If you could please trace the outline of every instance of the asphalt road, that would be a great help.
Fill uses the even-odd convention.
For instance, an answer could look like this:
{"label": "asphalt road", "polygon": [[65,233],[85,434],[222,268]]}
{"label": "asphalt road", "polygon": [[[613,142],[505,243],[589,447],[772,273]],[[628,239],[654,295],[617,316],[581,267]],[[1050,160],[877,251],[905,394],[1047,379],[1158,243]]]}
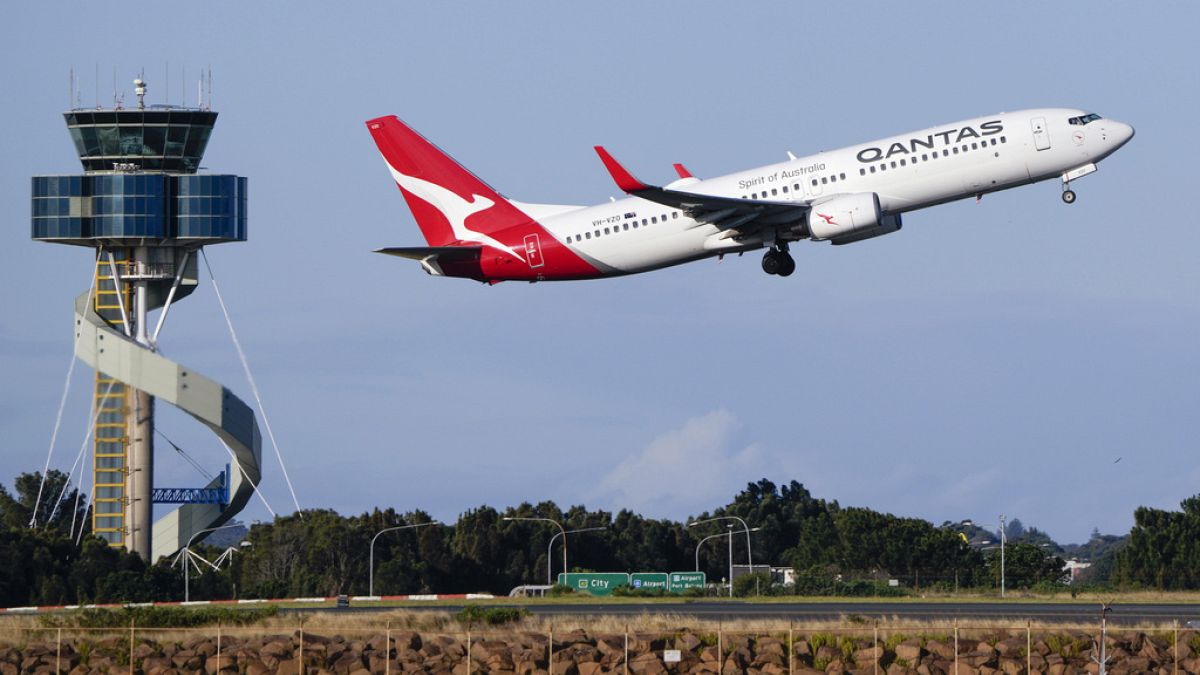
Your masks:
{"label": "asphalt road", "polygon": [[[543,604],[514,602],[541,616],[569,615],[578,616],[627,616],[647,614],[673,614],[711,620],[754,619],[789,620],[835,620],[842,617],[855,616],[868,620],[900,618],[925,621],[1000,620],[1085,624],[1098,623],[1100,604],[1017,602],[841,602],[801,603],[705,602],[683,603],[607,604]],[[1116,624],[1137,625],[1200,621],[1200,604],[1115,604],[1109,615],[1109,621]],[[435,605],[405,608],[456,612],[462,606]],[[350,609],[359,611],[382,611],[396,608],[359,605]]]}

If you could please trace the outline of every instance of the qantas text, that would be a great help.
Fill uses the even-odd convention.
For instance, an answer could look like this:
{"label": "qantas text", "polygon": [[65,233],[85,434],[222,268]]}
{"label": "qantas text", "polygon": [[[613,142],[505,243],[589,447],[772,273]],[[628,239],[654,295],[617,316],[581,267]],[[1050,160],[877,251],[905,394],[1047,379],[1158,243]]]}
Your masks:
{"label": "qantas text", "polygon": [[[979,131],[970,126],[933,133],[923,138],[912,138],[905,142],[894,142],[885,150],[878,147],[871,147],[865,148],[857,153],[858,160],[863,163],[871,163],[897,155],[920,152],[921,149],[932,150],[936,145],[951,146],[972,138],[979,138],[1002,133],[1004,129],[1002,121],[994,120],[979,124]],[[940,143],[936,143],[934,139],[940,139]]]}

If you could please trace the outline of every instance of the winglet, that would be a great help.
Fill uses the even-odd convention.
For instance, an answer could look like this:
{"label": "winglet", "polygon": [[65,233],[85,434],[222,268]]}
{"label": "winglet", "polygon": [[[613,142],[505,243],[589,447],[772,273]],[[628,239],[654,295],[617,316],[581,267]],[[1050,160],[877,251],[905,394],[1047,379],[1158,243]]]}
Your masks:
{"label": "winglet", "polygon": [[694,177],[686,167],[680,163],[674,163],[673,167],[678,175],[682,179],[690,178]]}
{"label": "winglet", "polygon": [[620,189],[625,192],[630,193],[650,189],[650,187],[637,179],[631,174],[601,146],[593,146],[596,152]]}

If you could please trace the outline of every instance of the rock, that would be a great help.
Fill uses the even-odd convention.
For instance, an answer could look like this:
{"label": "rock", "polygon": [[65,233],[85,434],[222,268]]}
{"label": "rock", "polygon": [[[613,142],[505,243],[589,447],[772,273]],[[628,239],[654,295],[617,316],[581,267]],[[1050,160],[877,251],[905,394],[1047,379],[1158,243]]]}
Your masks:
{"label": "rock", "polygon": [[895,646],[894,651],[897,659],[902,659],[911,666],[915,667],[924,653],[919,640],[914,638],[901,643]]}
{"label": "rock", "polygon": [[926,651],[940,659],[944,660],[953,661],[955,656],[954,652],[954,648],[952,644],[948,644],[935,640],[927,640],[925,647]]}
{"label": "rock", "polygon": [[422,645],[422,640],[419,634],[414,631],[401,631],[392,634],[392,639],[397,650],[402,650],[407,649],[416,651],[421,649]]}
{"label": "rock", "polygon": [[290,640],[284,638],[277,640],[273,640],[266,643],[259,649],[260,656],[267,656],[282,660],[294,657],[293,645]]}
{"label": "rock", "polygon": [[223,670],[236,670],[237,666],[236,661],[233,656],[227,653],[223,653],[218,656],[214,655],[209,657],[205,660],[205,670],[209,673],[217,673]]}
{"label": "rock", "polygon": [[1026,671],[1026,665],[1024,661],[1019,661],[1015,659],[1002,658],[1000,661],[1000,670],[1006,675],[1025,675]]}
{"label": "rock", "polygon": [[695,653],[703,644],[702,640],[697,636],[690,632],[686,632],[677,637],[674,644],[674,648],[683,652],[690,653]]}
{"label": "rock", "polygon": [[248,675],[267,675],[270,673],[275,672],[275,669],[270,668],[261,660],[252,658],[248,660],[244,667],[244,672]]}
{"label": "rock", "polygon": [[361,656],[357,655],[350,651],[345,651],[336,659],[331,659],[330,666],[330,670],[337,675],[346,675],[353,671],[362,669],[363,663]]}
{"label": "rock", "polygon": [[623,635],[601,635],[595,637],[595,646],[602,654],[619,653],[623,658],[625,641]]}
{"label": "rock", "polygon": [[578,664],[578,669],[579,675],[600,675],[603,671],[602,666],[597,662],[587,662]]}
{"label": "rock", "polygon": [[1024,651],[1028,645],[1026,639],[1022,638],[1010,638],[1005,640],[999,641],[996,645],[996,651],[1003,657],[1016,657],[1024,655]]}

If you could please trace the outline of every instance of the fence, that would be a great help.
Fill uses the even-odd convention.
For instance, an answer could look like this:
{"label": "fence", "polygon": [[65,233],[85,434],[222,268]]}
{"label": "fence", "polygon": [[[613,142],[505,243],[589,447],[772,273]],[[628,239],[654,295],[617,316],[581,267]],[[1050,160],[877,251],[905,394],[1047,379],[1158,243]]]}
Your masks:
{"label": "fence", "polygon": [[[1080,672],[1098,656],[1099,626],[972,625],[956,623],[941,625],[902,626],[876,623],[823,628],[776,627],[759,630],[568,630],[474,629],[421,631],[384,625],[309,630],[301,623],[291,627],[156,628],[131,625],[127,628],[0,628],[0,671],[69,673],[81,665],[93,672],[148,674],[174,669],[181,672],[350,673],[363,670],[384,675],[419,672],[464,674],[500,672],[533,675],[570,675],[696,673],[787,675],[851,671],[862,673],[924,672],[968,675],[989,668],[1010,673]],[[1200,673],[1200,635],[1177,624],[1166,627],[1122,627],[1110,630],[1105,641],[1109,669],[1119,666],[1129,672]]]}

